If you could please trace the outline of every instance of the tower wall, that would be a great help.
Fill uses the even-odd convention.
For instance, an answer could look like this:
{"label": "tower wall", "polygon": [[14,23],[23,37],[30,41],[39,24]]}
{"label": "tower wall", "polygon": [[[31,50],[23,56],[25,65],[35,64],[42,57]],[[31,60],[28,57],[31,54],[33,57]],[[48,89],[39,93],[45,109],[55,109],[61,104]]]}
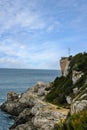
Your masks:
{"label": "tower wall", "polygon": [[62,75],[65,76],[65,71],[67,64],[69,64],[68,58],[66,57],[62,57],[60,61],[60,64]]}

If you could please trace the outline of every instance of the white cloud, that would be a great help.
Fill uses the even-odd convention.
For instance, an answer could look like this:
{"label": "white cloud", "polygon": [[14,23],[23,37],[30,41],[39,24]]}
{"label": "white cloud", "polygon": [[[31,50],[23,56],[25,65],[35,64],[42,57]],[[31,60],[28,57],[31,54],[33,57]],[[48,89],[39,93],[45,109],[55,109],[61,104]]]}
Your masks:
{"label": "white cloud", "polygon": [[48,31],[49,32],[57,29],[60,28],[61,25],[59,21],[57,20],[52,20],[52,24],[51,22],[49,25],[50,19],[48,20],[47,16],[45,16],[43,10],[40,11],[38,8],[39,1],[35,2],[36,1],[32,1],[32,2],[27,0],[27,1],[16,0],[14,1],[6,0],[8,1],[4,0],[5,1],[1,0],[0,5],[0,33],[4,33],[7,30],[11,29],[13,27],[17,26],[22,28],[24,27],[28,27],[30,31],[31,30],[35,30],[39,29],[37,30],[43,29]]}
{"label": "white cloud", "polygon": [[38,14],[36,14],[30,11],[31,12],[22,12],[18,14],[17,13],[15,20],[16,18],[16,23],[23,27],[29,27],[31,29],[43,29],[45,27],[45,23],[41,20],[41,16]]}
{"label": "white cloud", "polygon": [[[43,29],[45,27],[45,23],[42,19],[41,15],[37,11],[33,11],[31,7],[33,6],[30,6],[35,4],[32,2],[33,3],[32,5],[30,1],[26,1],[28,2],[23,4],[25,4],[24,6],[21,1],[16,1],[11,3],[9,0],[7,1],[3,1],[1,0],[2,2],[0,2],[0,23],[1,27],[0,32],[2,33],[7,30],[12,28],[13,26],[17,25],[23,27],[29,27],[31,29]],[[27,5],[28,3],[29,7],[25,5]],[[3,6],[2,5],[3,2]],[[18,3],[15,3],[16,2]]]}
{"label": "white cloud", "polygon": [[[81,28],[86,31],[86,27],[87,23],[86,21],[87,11],[86,5],[80,5],[79,1],[73,0],[69,1],[65,0],[54,0],[50,1],[44,0],[14,0],[15,1],[9,0],[0,0],[0,35],[1,33],[0,40],[0,63],[8,67],[27,68],[57,68],[58,66],[58,60],[59,60],[61,56],[65,56],[67,51],[68,46],[73,48],[74,44],[78,42],[81,44],[80,40],[83,40],[86,35],[82,37],[82,33],[81,35],[75,34],[77,28],[78,32],[80,32]],[[78,14],[81,13],[81,15]],[[61,30],[63,29],[64,31]]]}
{"label": "white cloud", "polygon": [[19,67],[24,68],[49,68],[47,69],[52,68],[58,67],[58,61],[61,55],[61,53],[63,53],[63,51],[61,51],[60,47],[55,45],[57,44],[54,42],[49,42],[51,41],[43,43],[40,46],[39,44],[35,45],[35,43],[31,45],[27,44],[29,45],[24,45],[13,40],[7,40],[0,43],[0,54],[6,55],[3,58],[3,55],[0,59],[0,63],[3,64],[5,64],[5,66],[15,68],[13,67],[21,68]]}

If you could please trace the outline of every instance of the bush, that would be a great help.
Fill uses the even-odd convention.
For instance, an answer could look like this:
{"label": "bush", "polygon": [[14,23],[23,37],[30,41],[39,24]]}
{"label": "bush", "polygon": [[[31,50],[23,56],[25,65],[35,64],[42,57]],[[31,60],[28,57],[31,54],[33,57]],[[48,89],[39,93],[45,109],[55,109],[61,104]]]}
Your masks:
{"label": "bush", "polygon": [[68,78],[61,76],[60,78],[56,78],[52,86],[51,91],[47,94],[46,99],[48,101],[57,105],[62,105],[66,104],[66,95],[70,94],[71,92],[72,94],[72,80]]}
{"label": "bush", "polygon": [[87,130],[87,110],[85,110],[83,111],[78,113],[71,116],[67,126],[67,130]]}
{"label": "bush", "polygon": [[82,111],[76,114],[72,114],[74,115],[68,117],[67,121],[63,123],[55,125],[54,129],[52,130],[87,130],[87,110],[83,110],[85,111]]}

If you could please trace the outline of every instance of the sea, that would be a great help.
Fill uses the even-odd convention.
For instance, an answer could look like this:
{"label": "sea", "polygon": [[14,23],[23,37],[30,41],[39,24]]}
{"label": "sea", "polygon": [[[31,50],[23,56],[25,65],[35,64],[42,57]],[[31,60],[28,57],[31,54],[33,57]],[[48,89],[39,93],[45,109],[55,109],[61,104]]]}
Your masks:
{"label": "sea", "polygon": [[[6,100],[8,91],[9,92],[16,92],[20,94],[24,92],[30,87],[34,86],[38,81],[42,81],[43,82],[48,83],[54,80],[56,77],[61,75],[60,71],[58,70],[47,70],[41,69],[43,70],[37,69],[0,69],[0,104],[4,103]],[[9,114],[6,113],[0,110],[0,130],[9,130],[9,128],[14,122],[14,121]]]}

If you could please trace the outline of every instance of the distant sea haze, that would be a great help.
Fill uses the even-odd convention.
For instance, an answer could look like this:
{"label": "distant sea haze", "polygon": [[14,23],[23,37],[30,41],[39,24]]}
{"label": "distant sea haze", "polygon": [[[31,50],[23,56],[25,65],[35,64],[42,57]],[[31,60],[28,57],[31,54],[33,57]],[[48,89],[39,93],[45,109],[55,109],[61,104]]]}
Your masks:
{"label": "distant sea haze", "polygon": [[[29,69],[0,69],[0,104],[4,102],[6,99],[7,93],[10,91],[16,92],[20,94],[27,90],[30,87],[34,86],[34,85],[37,81],[41,81],[46,83],[50,83],[49,82],[54,80],[57,76],[60,76],[60,71],[58,70],[45,70]],[[9,119],[9,115],[8,115],[5,113],[1,111],[0,112],[0,130],[9,130],[9,127],[12,125],[13,121],[14,120]]]}

